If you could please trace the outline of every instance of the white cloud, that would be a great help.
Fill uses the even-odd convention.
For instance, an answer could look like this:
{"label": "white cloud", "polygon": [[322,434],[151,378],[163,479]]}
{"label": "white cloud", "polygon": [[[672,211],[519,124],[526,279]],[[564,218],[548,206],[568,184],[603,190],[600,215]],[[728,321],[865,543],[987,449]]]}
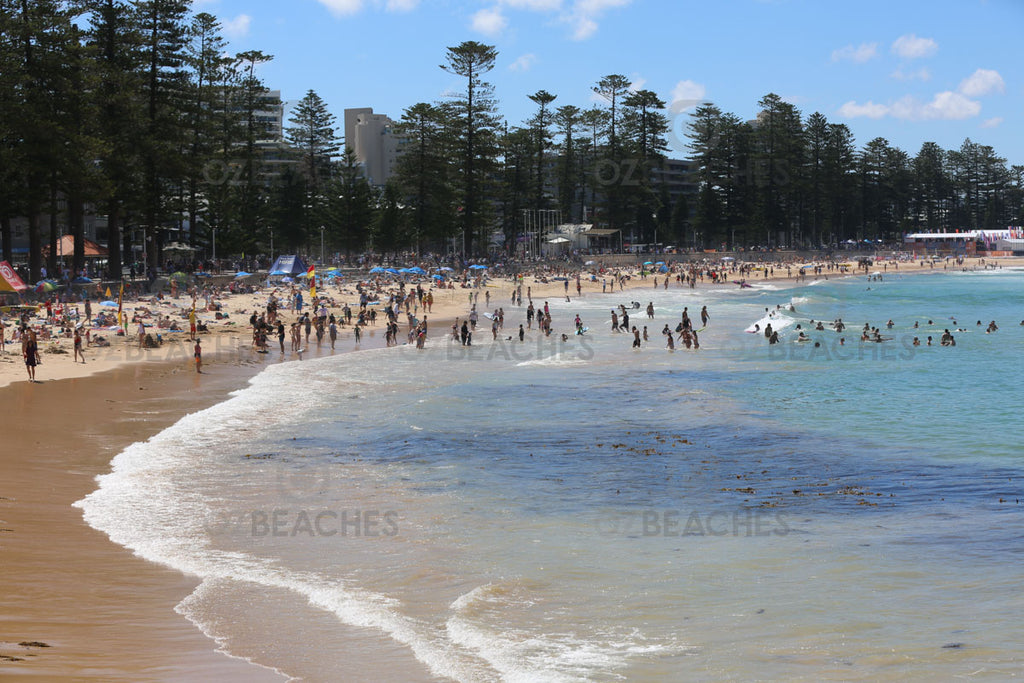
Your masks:
{"label": "white cloud", "polygon": [[575,0],[567,14],[562,17],[562,21],[569,24],[572,30],[572,40],[582,41],[592,36],[598,29],[597,21],[610,9],[622,7],[631,4],[632,0]]}
{"label": "white cloud", "polygon": [[891,78],[902,81],[911,81],[915,80],[928,81],[931,77],[931,73],[927,68],[923,68],[913,71],[905,71],[901,68],[899,68],[891,74]]}
{"label": "white cloud", "polygon": [[981,104],[959,93],[946,91],[935,94],[931,101],[924,103],[912,96],[908,95],[888,105],[869,101],[863,105],[851,100],[839,108],[840,115],[849,118],[863,118],[879,119],[887,117],[910,121],[947,120],[962,120],[974,117],[981,113]]}
{"label": "white cloud", "polygon": [[832,52],[831,58],[833,62],[844,61],[851,61],[855,63],[864,63],[877,56],[877,43],[864,43],[858,46],[848,45],[843,47]]}
{"label": "white cloud", "polygon": [[936,94],[931,101],[925,104],[910,96],[905,97],[895,103],[892,107],[892,117],[911,121],[934,120],[962,120],[976,116],[981,112],[981,104],[953,91],[945,91]]}
{"label": "white cloud", "polygon": [[241,14],[234,18],[222,21],[222,29],[225,36],[230,39],[237,39],[248,35],[252,20],[250,16],[245,14]]}
{"label": "white cloud", "polygon": [[997,92],[1001,93],[1005,92],[1005,82],[999,73],[993,70],[983,69],[978,68],[972,75],[961,82],[958,89],[959,92],[969,97],[979,97]]}
{"label": "white cloud", "polygon": [[913,34],[908,34],[899,37],[893,43],[891,47],[891,51],[901,57],[907,59],[914,59],[928,57],[932,55],[938,50],[938,46],[937,42],[930,38],[920,38]]}
{"label": "white cloud", "polygon": [[839,109],[839,114],[847,118],[857,118],[864,117],[874,119],[880,119],[886,116],[889,112],[889,107],[882,104],[876,104],[869,100],[866,104],[859,104],[854,101],[850,101],[842,105]]}
{"label": "white cloud", "polygon": [[508,22],[507,18],[503,15],[499,7],[479,9],[471,18],[471,25],[472,29],[488,36],[494,37],[502,33],[507,26]]}
{"label": "white cloud", "polygon": [[323,5],[334,15],[340,17],[354,14],[361,10],[363,5],[363,0],[317,0]]}
{"label": "white cloud", "polygon": [[984,121],[981,125],[981,127],[986,128],[994,128],[998,127],[1005,120],[1001,117],[994,117]]}
{"label": "white cloud", "polygon": [[388,12],[409,12],[417,8],[419,4],[419,0],[387,0],[385,7]]}
{"label": "white cloud", "polygon": [[543,12],[550,12],[560,10],[562,6],[562,0],[502,0],[503,4],[516,9]]}
{"label": "white cloud", "polygon": [[529,53],[522,55],[510,64],[508,68],[512,71],[523,72],[528,71],[537,61],[536,55],[532,53]]}
{"label": "white cloud", "polygon": [[678,82],[674,87],[671,95],[670,112],[676,114],[694,107],[699,103],[704,100],[706,93],[706,89],[704,85],[695,82],[691,80],[684,80]]}
{"label": "white cloud", "polygon": [[644,88],[648,80],[636,73],[630,75],[631,81],[629,86],[629,90],[634,93]]}
{"label": "white cloud", "polygon": [[[366,0],[317,0],[337,17],[345,17],[353,15],[361,11],[366,5]],[[372,0],[372,6],[378,10],[383,9],[389,12],[410,12],[418,7],[420,0]]]}

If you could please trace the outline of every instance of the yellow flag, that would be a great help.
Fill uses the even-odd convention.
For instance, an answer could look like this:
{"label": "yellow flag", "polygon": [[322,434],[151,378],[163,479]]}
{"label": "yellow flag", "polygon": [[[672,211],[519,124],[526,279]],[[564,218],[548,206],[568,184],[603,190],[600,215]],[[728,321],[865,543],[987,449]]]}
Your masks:
{"label": "yellow flag", "polygon": [[118,326],[122,326],[122,309],[123,289],[124,291],[123,283],[121,283],[119,291],[118,300],[118,311],[117,316]]}
{"label": "yellow flag", "polygon": [[108,286],[106,290],[105,295],[108,299],[112,296],[112,293],[110,287]]}
{"label": "yellow flag", "polygon": [[307,276],[309,280],[310,286],[310,294],[312,298],[316,298],[316,290],[315,269],[315,265],[310,265],[307,271]]}

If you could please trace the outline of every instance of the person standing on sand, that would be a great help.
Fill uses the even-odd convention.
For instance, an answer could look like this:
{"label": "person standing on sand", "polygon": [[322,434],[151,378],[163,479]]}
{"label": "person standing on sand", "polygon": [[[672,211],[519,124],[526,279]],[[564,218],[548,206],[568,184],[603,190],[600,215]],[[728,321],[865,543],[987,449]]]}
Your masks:
{"label": "person standing on sand", "polygon": [[201,368],[202,364],[202,355],[201,342],[198,338],[195,340],[194,351],[194,355],[196,370],[197,373],[202,374]]}

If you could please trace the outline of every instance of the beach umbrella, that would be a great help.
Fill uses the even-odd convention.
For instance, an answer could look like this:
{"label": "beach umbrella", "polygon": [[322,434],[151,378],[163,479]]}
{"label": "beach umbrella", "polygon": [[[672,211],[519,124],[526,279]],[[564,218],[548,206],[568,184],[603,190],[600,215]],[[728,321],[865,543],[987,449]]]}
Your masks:
{"label": "beach umbrella", "polygon": [[269,275],[273,276],[277,276],[288,275],[288,271],[278,270],[274,270],[269,273]]}
{"label": "beach umbrella", "polygon": [[662,265],[661,267],[660,265],[659,271],[662,273],[667,273],[668,271],[668,267],[664,265]]}
{"label": "beach umbrella", "polygon": [[72,282],[74,284],[89,284],[94,283],[92,279],[84,276],[80,276],[73,279]]}
{"label": "beach umbrella", "polygon": [[642,264],[646,266],[649,265],[654,265],[653,262],[647,261]]}
{"label": "beach umbrella", "polygon": [[212,277],[212,274],[206,272],[200,271],[199,271],[195,273],[196,278],[197,277],[201,277],[206,278]]}
{"label": "beach umbrella", "polygon": [[109,301],[103,301],[99,303],[100,306],[107,307],[115,308],[118,306],[117,302],[108,300]]}
{"label": "beach umbrella", "polygon": [[590,260],[588,261],[586,261],[584,265],[594,265],[595,263],[594,261]]}
{"label": "beach umbrella", "polygon": [[235,275],[236,280],[237,279],[249,276],[251,274],[250,273],[242,271],[238,271]]}
{"label": "beach umbrella", "polygon": [[286,283],[290,283],[294,281],[293,278],[289,277],[290,276],[286,276],[282,278],[282,282]]}
{"label": "beach umbrella", "polygon": [[370,269],[369,273],[374,274],[382,273],[386,271],[385,270],[384,268],[378,266]]}
{"label": "beach umbrella", "polygon": [[487,269],[487,266],[478,264],[473,264],[475,265],[470,265],[469,268],[470,269],[476,270]]}
{"label": "beach umbrella", "polygon": [[453,269],[445,266],[446,267],[441,267],[437,269],[440,271],[453,272]]}
{"label": "beach umbrella", "polygon": [[392,274],[398,274],[401,272],[400,271],[393,268],[389,268],[385,269],[385,272]]}
{"label": "beach umbrella", "polygon": [[726,256],[724,257],[723,257],[719,260],[726,261],[731,261],[736,260],[732,257]]}
{"label": "beach umbrella", "polygon": [[438,280],[442,280],[444,279],[443,276],[435,274],[435,275],[430,276],[434,279]]}
{"label": "beach umbrella", "polygon": [[58,285],[54,282],[50,280],[45,279],[38,282],[35,287],[34,291],[37,293],[44,293],[51,292],[57,289]]}
{"label": "beach umbrella", "polygon": [[662,261],[658,261],[660,262],[657,262],[653,265],[657,265],[661,266],[666,264]]}
{"label": "beach umbrella", "polygon": [[426,270],[425,272],[421,267],[415,266],[407,269],[408,272],[418,274],[426,274]]}

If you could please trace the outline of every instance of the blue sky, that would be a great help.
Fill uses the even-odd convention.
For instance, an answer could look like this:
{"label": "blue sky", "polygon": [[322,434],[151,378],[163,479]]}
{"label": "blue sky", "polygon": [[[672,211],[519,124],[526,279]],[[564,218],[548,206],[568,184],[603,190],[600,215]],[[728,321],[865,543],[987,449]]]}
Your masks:
{"label": "blue sky", "polygon": [[746,119],[755,116],[759,98],[772,91],[798,107],[805,116],[818,110],[832,122],[847,123],[859,147],[879,136],[915,156],[924,141],[934,141],[946,149],[959,147],[966,137],[992,147],[1011,164],[1024,164],[1024,58],[1020,41],[1024,23],[1024,0],[703,0],[198,0],[193,8],[219,17],[233,52],[257,48],[275,57],[261,72],[269,88],[280,89],[285,102],[295,102],[311,87],[326,101],[341,123],[344,108],[369,106],[396,119],[413,103],[437,101],[463,84],[439,68],[447,47],[471,39],[496,46],[500,56],[488,79],[495,85],[501,111],[512,126],[524,122],[536,107],[526,96],[543,88],[558,96],[554,105],[590,106],[595,100],[590,88],[604,75],[622,73],[640,87],[656,91],[670,106],[672,156],[685,156],[685,123],[696,102],[709,101]]}

